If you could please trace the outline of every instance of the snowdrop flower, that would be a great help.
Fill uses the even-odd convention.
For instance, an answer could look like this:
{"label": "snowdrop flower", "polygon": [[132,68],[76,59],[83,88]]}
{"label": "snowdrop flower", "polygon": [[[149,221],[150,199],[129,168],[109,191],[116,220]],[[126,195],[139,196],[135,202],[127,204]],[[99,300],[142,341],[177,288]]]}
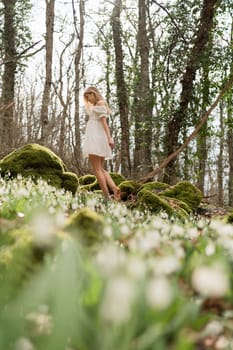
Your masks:
{"label": "snowdrop flower", "polygon": [[29,197],[29,193],[27,189],[23,187],[18,187],[14,194],[15,194],[15,197],[19,199],[24,197],[27,198]]}
{"label": "snowdrop flower", "polygon": [[71,203],[71,207],[73,211],[74,209],[74,211],[78,209],[79,207],[78,203],[75,201]]}
{"label": "snowdrop flower", "polygon": [[34,216],[31,221],[32,228],[32,232],[34,237],[35,242],[39,245],[46,246],[50,246],[54,241],[55,237],[54,230],[54,226],[52,220],[52,218],[45,213],[39,213],[35,215]]}
{"label": "snowdrop flower", "polygon": [[228,339],[223,335],[221,336],[217,339],[217,340],[215,344],[215,349],[218,350],[223,350],[232,349],[232,347],[229,348],[230,343]]}
{"label": "snowdrop flower", "polygon": [[127,271],[131,278],[140,279],[144,277],[146,272],[146,267],[143,261],[139,258],[135,256],[130,256],[127,263],[126,267]]}
{"label": "snowdrop flower", "polygon": [[132,251],[138,251],[143,253],[147,253],[156,248],[160,245],[160,236],[158,232],[159,231],[152,230],[145,232],[145,235],[135,235],[135,237],[130,240],[129,245]]}
{"label": "snowdrop flower", "polygon": [[198,238],[199,234],[198,229],[195,227],[191,227],[193,228],[188,228],[186,232],[186,233],[188,237],[188,238],[193,239],[194,239]]}
{"label": "snowdrop flower", "polygon": [[224,224],[226,225],[223,225],[220,232],[218,233],[222,236],[228,236],[233,237],[233,225],[229,224]]}
{"label": "snowdrop flower", "polygon": [[135,295],[134,291],[134,287],[130,280],[122,276],[119,276],[109,280],[104,295],[103,302],[101,308],[101,314],[104,320],[112,322],[122,323],[128,321],[130,317],[131,309],[132,305]]}
{"label": "snowdrop flower", "polygon": [[174,254],[177,259],[181,259],[185,258],[185,251],[183,247],[182,246],[180,241],[173,241],[172,247],[173,245]]}
{"label": "snowdrop flower", "polygon": [[228,277],[226,273],[220,264],[218,265],[217,264],[210,266],[202,266],[198,267],[193,271],[192,276],[192,285],[197,292],[206,297],[222,297],[228,292],[229,288],[229,281]]}
{"label": "snowdrop flower", "polygon": [[126,224],[125,224],[120,227],[120,231],[122,235],[126,236],[130,233],[130,229],[128,225]]}
{"label": "snowdrop flower", "polygon": [[205,251],[207,256],[210,256],[214,254],[215,252],[215,245],[212,243],[210,243],[206,246]]}
{"label": "snowdrop flower", "polygon": [[15,344],[14,349],[15,350],[34,350],[34,347],[30,340],[27,338],[23,338],[23,337],[19,339],[18,339]]}
{"label": "snowdrop flower", "polygon": [[88,198],[86,204],[86,206],[90,208],[91,209],[95,209],[96,204],[97,206],[97,202],[96,198],[92,197],[93,198]]}
{"label": "snowdrop flower", "polygon": [[171,226],[170,236],[173,237],[183,237],[184,235],[184,227],[181,226],[177,224],[175,224]]}
{"label": "snowdrop flower", "polygon": [[209,227],[213,230],[217,232],[219,235],[220,233],[221,235],[222,231],[224,224],[222,221],[218,220],[212,220],[210,223]]}
{"label": "snowdrop flower", "polygon": [[126,262],[126,255],[123,249],[118,247],[114,245],[108,245],[104,247],[98,252],[96,257],[97,263],[103,273],[108,276],[111,275],[124,266]]}
{"label": "snowdrop flower", "polygon": [[180,263],[178,259],[174,256],[170,255],[166,256],[157,258],[154,259],[154,266],[153,268],[155,275],[168,275],[173,273],[179,270],[180,268]]}
{"label": "snowdrop flower", "polygon": [[204,334],[207,335],[215,336],[218,335],[223,332],[223,325],[219,322],[214,320],[210,322],[205,326],[204,330]]}
{"label": "snowdrop flower", "polygon": [[161,310],[167,308],[170,304],[172,300],[173,296],[173,291],[171,286],[169,282],[166,278],[162,277],[158,277],[160,278],[155,278],[149,281],[149,282],[146,288],[146,295],[149,306],[156,309]]}
{"label": "snowdrop flower", "polygon": [[52,327],[52,318],[50,314],[49,316],[47,305],[43,305],[45,304],[38,306],[38,311],[29,313],[26,317],[26,320],[31,323],[32,327],[33,325],[33,330],[35,334],[39,335],[46,334],[50,334]]}
{"label": "snowdrop flower", "polygon": [[112,237],[113,233],[112,227],[110,226],[105,226],[104,229],[103,233],[105,237],[109,238]]}

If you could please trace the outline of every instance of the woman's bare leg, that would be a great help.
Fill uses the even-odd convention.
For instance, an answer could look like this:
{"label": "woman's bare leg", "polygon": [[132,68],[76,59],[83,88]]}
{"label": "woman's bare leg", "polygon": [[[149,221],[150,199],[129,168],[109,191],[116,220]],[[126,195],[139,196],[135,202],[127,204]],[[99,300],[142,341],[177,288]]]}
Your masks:
{"label": "woman's bare leg", "polygon": [[105,170],[104,169],[104,158],[102,161],[102,168],[106,181],[106,182],[109,187],[113,191],[114,195],[114,198],[117,200],[121,199],[120,198],[120,191],[119,186],[118,188],[112,179],[109,173]]}
{"label": "woman's bare leg", "polygon": [[105,176],[105,173],[103,167],[104,158],[96,155],[90,154],[89,157],[93,170],[101,189],[102,190],[105,197],[105,198],[109,198],[109,192],[107,184],[107,180]]}

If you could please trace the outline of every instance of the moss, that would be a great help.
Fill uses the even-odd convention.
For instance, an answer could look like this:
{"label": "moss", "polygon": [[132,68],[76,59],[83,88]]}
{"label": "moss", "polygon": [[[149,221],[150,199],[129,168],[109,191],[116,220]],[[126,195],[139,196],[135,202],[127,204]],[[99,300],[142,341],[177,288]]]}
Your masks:
{"label": "moss", "polygon": [[112,179],[117,186],[118,186],[124,181],[126,181],[126,178],[122,175],[118,173],[114,172],[111,172],[109,173]]}
{"label": "moss", "polygon": [[72,194],[75,194],[77,190],[78,184],[78,178],[75,173],[70,172],[66,172],[61,174],[62,182],[61,187],[66,189],[67,190],[72,192]]}
{"label": "moss", "polygon": [[104,220],[102,216],[93,211],[88,208],[82,208],[76,213],[71,216],[68,224],[66,227],[66,229],[79,239],[86,245],[92,245],[95,243],[101,242],[103,239]]}
{"label": "moss", "polygon": [[226,221],[227,219],[227,223],[233,224],[233,209],[228,215]]}
{"label": "moss", "polygon": [[193,213],[192,212],[191,208],[184,202],[176,198],[166,197],[163,196],[162,198],[171,205],[173,209],[183,212],[186,216],[189,214]]}
{"label": "moss", "polygon": [[138,194],[138,203],[140,207],[145,207],[147,208],[154,213],[158,213],[162,211],[165,211],[168,215],[172,215],[174,212],[171,206],[163,199],[157,195],[152,193],[151,191],[144,189],[142,189]]}
{"label": "moss", "polygon": [[132,180],[128,180],[126,181],[122,181],[124,182],[120,183],[119,187],[121,191],[121,199],[123,200],[127,200],[130,195],[136,195],[140,187],[140,184]]}
{"label": "moss", "polygon": [[161,196],[176,198],[182,201],[188,205],[192,211],[195,211],[199,205],[202,199],[202,194],[200,190],[189,182],[187,181],[183,181],[161,192],[158,194]]}
{"label": "moss", "polygon": [[140,189],[144,189],[155,192],[159,192],[168,188],[169,188],[169,185],[165,183],[153,181],[154,182],[149,182],[142,185]]}
{"label": "moss", "polygon": [[10,177],[14,177],[20,174],[24,177],[30,177],[36,181],[39,177],[46,181],[51,185],[58,188],[63,188],[74,193],[76,192],[78,185],[78,179],[76,175],[67,171],[67,169],[65,165],[59,157],[53,152],[47,148],[43,146],[36,144],[29,144],[25,146],[12,152],[5,157],[0,161],[0,173],[3,177],[10,172]]}
{"label": "moss", "polygon": [[91,184],[89,186],[89,190],[92,191],[100,190],[100,188],[99,184],[97,180],[96,180]]}
{"label": "moss", "polygon": [[95,175],[90,174],[86,174],[86,175],[79,177],[79,185],[83,186],[84,185],[88,185],[93,183],[93,181],[94,183],[96,179]]}

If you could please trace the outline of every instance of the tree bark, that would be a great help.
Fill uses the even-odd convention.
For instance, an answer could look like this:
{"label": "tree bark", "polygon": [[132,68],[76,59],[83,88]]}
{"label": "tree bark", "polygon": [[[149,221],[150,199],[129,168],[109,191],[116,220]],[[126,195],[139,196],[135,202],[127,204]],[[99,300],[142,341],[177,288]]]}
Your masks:
{"label": "tree bark", "polygon": [[223,162],[224,142],[224,127],[223,106],[221,102],[220,104],[220,138],[219,151],[217,165],[217,173],[218,193],[218,197],[217,195],[218,204],[219,206],[223,206],[224,200],[223,201],[224,196],[223,183],[223,170],[224,172]]}
{"label": "tree bark", "polygon": [[54,20],[54,16],[55,0],[46,0],[46,39],[45,37],[46,45],[46,73],[43,94],[41,112],[41,138],[40,142],[44,145],[48,145],[49,129],[49,116],[48,118],[49,111],[50,95],[52,79],[52,74],[53,52],[53,42]]}
{"label": "tree bark", "polygon": [[2,86],[2,95],[1,100],[3,107],[1,111],[0,118],[0,133],[1,141],[0,139],[1,149],[6,153],[11,150],[14,146],[14,137],[13,133],[14,129],[14,109],[15,87],[15,77],[17,64],[16,55],[16,30],[14,22],[15,12],[15,8],[16,0],[3,0],[4,10],[4,19],[3,40],[4,62],[4,66]]}
{"label": "tree bark", "polygon": [[[197,186],[204,194],[205,185],[206,163],[208,151],[207,148],[207,136],[208,122],[206,122],[203,126],[201,131],[200,132],[197,137],[197,146],[198,166],[198,170]],[[203,114],[205,113],[209,104],[210,81],[209,78],[209,66],[207,66],[203,65],[203,78],[202,99],[202,104],[201,109]]]}
{"label": "tree bark", "polygon": [[123,52],[122,47],[122,39],[121,41],[122,34],[120,18],[121,11],[122,5],[122,0],[115,0],[115,2],[111,18],[111,24],[113,33],[113,37],[115,53],[115,73],[117,89],[117,99],[119,110],[120,115],[121,137],[120,161],[121,163],[121,171],[124,176],[129,177],[131,173],[131,166],[129,146],[129,133],[128,110],[128,97],[124,74]]}
{"label": "tree bark", "polygon": [[147,14],[146,10],[147,8],[147,0],[138,0],[138,7],[139,12],[138,19],[138,47],[140,59],[140,70],[137,84],[135,88],[135,104],[134,108],[135,114],[135,139],[134,162],[134,177],[137,178],[146,174],[152,170],[151,152],[152,144],[152,119],[153,99],[150,88],[149,74],[149,55],[150,47],[147,30],[147,20],[146,22]]}
{"label": "tree bark", "polygon": [[[189,104],[192,100],[195,77],[209,40],[210,33],[213,27],[213,22],[214,16],[219,0],[203,0],[203,4],[200,19],[200,23],[194,43],[193,47],[190,53],[190,57],[187,64],[186,69],[183,75],[181,82],[182,87],[181,90],[179,106],[167,126],[165,141],[165,153],[167,157],[172,154],[177,147],[179,134],[183,124],[185,121]],[[172,178],[176,171],[175,159],[172,159],[166,168],[164,179],[165,182],[172,183]]]}
{"label": "tree bark", "polygon": [[77,168],[81,172],[82,157],[81,144],[80,121],[80,92],[81,69],[81,61],[83,49],[84,27],[85,23],[84,16],[84,9],[85,4],[84,0],[79,0],[79,17],[80,15],[79,21],[80,25],[79,26],[79,32],[76,26],[76,18],[73,0],[72,0],[73,8],[74,21],[75,29],[78,41],[77,50],[76,48],[75,55],[75,110],[74,116],[75,120],[75,144],[74,155]]}

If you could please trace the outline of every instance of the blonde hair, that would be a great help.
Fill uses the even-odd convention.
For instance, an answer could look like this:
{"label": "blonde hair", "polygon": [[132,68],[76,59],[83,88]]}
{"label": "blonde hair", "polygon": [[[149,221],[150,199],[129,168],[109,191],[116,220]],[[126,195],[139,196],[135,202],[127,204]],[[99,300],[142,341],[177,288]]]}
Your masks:
{"label": "blonde hair", "polygon": [[100,92],[96,87],[92,86],[89,86],[84,92],[84,96],[83,94],[85,106],[88,111],[90,103],[87,98],[87,96],[88,94],[93,93],[95,99],[95,103],[100,102],[98,101],[103,101],[106,106],[109,113],[110,115],[111,111],[109,108],[108,104],[105,100]]}

